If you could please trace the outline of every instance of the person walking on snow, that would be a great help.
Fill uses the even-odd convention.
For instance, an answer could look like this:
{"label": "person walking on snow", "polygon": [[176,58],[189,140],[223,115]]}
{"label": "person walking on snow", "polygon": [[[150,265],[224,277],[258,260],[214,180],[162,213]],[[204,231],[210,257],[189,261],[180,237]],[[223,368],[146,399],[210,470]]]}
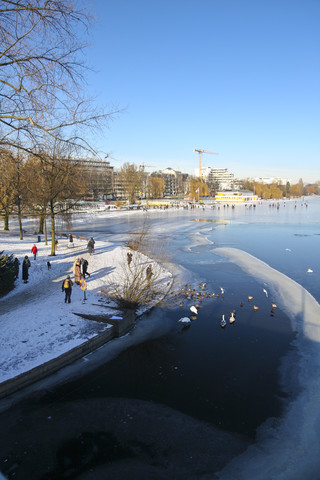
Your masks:
{"label": "person walking on snow", "polygon": [[75,279],[75,283],[79,285],[80,285],[80,277],[81,273],[80,264],[80,260],[81,259],[77,258],[76,259],[73,266],[73,271]]}
{"label": "person walking on snow", "polygon": [[131,265],[133,255],[132,254],[131,252],[127,252],[127,261],[129,269],[130,267],[130,263]]}
{"label": "person walking on snow", "polygon": [[71,303],[71,296],[73,283],[70,277],[70,275],[68,275],[66,279],[63,281],[62,286],[62,291],[66,292],[65,293],[65,303]]}
{"label": "person walking on snow", "polygon": [[70,232],[69,236],[69,240],[68,247],[69,248],[73,247],[74,249],[73,236]]}
{"label": "person walking on snow", "polygon": [[19,275],[19,269],[20,263],[17,257],[15,257],[14,262],[14,271],[15,279],[17,279]]}
{"label": "person walking on snow", "polygon": [[152,271],[152,266],[153,265],[149,264],[146,270],[146,279],[149,281],[151,281],[151,278],[153,274]]}
{"label": "person walking on snow", "polygon": [[82,265],[82,274],[85,279],[86,275],[90,277],[90,275],[87,271],[88,267],[88,261],[85,259],[81,258],[81,262],[80,262]]}
{"label": "person walking on snow", "polygon": [[28,278],[29,276],[28,271],[31,265],[30,261],[27,255],[26,255],[23,261],[22,266],[22,278],[24,282],[24,283],[28,283]]}
{"label": "person walking on snow", "polygon": [[83,301],[84,303],[87,300],[86,296],[87,284],[85,280],[83,275],[81,275],[80,278],[80,287],[84,294]]}
{"label": "person walking on snow", "polygon": [[89,254],[92,255],[94,252],[94,246],[95,242],[93,238],[92,236],[88,242],[87,246]]}
{"label": "person walking on snow", "polygon": [[38,252],[37,245],[36,247],[35,243],[31,249],[31,254],[32,252],[34,256],[34,260],[36,260],[37,250]]}

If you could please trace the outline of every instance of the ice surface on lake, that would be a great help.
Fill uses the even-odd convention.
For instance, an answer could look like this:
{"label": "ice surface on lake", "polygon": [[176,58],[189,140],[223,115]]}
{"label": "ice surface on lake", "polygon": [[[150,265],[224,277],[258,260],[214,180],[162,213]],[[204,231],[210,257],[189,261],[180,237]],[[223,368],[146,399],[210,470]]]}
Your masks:
{"label": "ice surface on lake", "polygon": [[272,298],[285,310],[291,319],[293,328],[297,333],[297,338],[295,344],[299,354],[299,364],[291,364],[291,374],[296,370],[300,387],[300,391],[295,400],[289,403],[284,417],[278,421],[267,421],[261,428],[258,442],[252,446],[242,455],[236,458],[224,469],[219,473],[218,478],[222,480],[230,479],[245,480],[251,479],[258,480],[282,479],[287,480],[315,480],[319,478],[320,460],[319,454],[320,404],[320,306],[313,296],[300,285],[294,281],[248,253],[232,248],[217,248],[214,253],[228,258],[265,285],[272,294]]}

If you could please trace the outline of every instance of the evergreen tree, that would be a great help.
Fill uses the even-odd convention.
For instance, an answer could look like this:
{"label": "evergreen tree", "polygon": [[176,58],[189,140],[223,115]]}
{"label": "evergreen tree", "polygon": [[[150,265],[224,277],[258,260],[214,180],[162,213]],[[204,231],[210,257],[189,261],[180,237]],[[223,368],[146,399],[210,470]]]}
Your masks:
{"label": "evergreen tree", "polygon": [[13,254],[10,255],[4,254],[4,251],[0,251],[0,296],[3,296],[14,288],[14,282],[18,275],[19,261],[15,258]]}

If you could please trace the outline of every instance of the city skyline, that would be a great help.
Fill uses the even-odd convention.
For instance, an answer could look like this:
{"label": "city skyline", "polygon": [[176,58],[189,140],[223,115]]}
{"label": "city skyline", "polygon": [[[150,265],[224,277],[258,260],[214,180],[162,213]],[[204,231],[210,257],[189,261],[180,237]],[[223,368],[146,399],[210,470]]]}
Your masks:
{"label": "city skyline", "polygon": [[164,1],[159,4],[143,0],[111,2],[97,0],[94,5],[97,22],[93,27],[90,47],[87,52],[87,59],[92,70],[88,73],[87,88],[101,103],[110,105],[110,110],[120,110],[110,122],[109,129],[98,136],[94,143],[101,157],[108,154],[116,168],[125,162],[155,166],[162,169],[169,167],[192,174],[198,166],[198,155],[193,149],[202,149],[219,153],[215,156],[203,154],[202,165],[217,168],[228,168],[237,178],[274,176],[291,179],[294,184],[301,178],[308,184],[320,180],[319,153],[320,99],[319,78],[320,71],[318,18],[320,13],[320,3],[313,1],[252,1],[238,2],[234,0]]}

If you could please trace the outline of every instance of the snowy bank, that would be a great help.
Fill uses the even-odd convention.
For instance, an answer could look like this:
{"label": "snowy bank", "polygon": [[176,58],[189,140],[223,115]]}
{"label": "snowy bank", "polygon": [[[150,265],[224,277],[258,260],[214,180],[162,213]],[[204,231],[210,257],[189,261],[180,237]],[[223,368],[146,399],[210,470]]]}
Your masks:
{"label": "snowy bank", "polygon": [[[21,261],[20,270],[15,289],[0,299],[0,383],[4,382],[58,357],[112,328],[107,319],[121,319],[123,314],[114,303],[100,293],[115,274],[119,280],[119,267],[124,260],[127,250],[123,247],[116,247],[109,243],[96,241],[94,255],[88,255],[86,239],[74,239],[74,248],[69,248],[67,238],[59,238],[56,257],[49,256],[52,247],[41,242],[37,243],[38,251],[37,259],[33,260],[31,249],[35,241],[35,236],[27,236],[21,241],[18,237],[5,234],[0,236],[0,250],[8,254],[12,253]],[[64,294],[61,289],[63,280],[69,275],[74,280],[72,269],[76,257],[88,259],[90,277],[86,278],[87,285],[86,300],[80,286],[74,284],[70,304],[64,302]],[[23,283],[21,276],[21,265],[25,255],[29,256],[31,264],[28,284]],[[166,286],[170,288],[172,280],[171,274],[163,270],[162,276]],[[80,315],[91,317],[104,317],[105,321],[88,320]],[[142,262],[149,263],[150,259],[141,257]],[[51,270],[46,266],[49,259],[51,266]]]}

